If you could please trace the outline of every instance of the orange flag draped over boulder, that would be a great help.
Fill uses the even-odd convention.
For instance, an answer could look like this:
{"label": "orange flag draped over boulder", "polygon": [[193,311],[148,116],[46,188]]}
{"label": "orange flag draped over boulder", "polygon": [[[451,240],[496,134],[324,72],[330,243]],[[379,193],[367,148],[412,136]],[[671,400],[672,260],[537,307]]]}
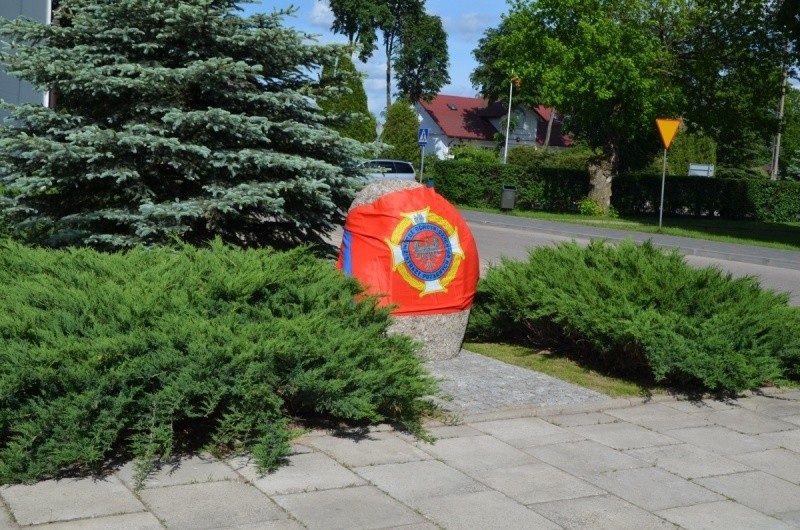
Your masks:
{"label": "orange flag draped over boulder", "polygon": [[396,305],[393,315],[424,315],[449,313],[463,311],[471,307],[479,275],[479,259],[476,245],[470,230],[456,208],[431,188],[421,186],[386,194],[371,203],[353,207],[347,215],[337,266],[346,274],[357,278],[365,287],[367,293],[382,295],[381,304]]}

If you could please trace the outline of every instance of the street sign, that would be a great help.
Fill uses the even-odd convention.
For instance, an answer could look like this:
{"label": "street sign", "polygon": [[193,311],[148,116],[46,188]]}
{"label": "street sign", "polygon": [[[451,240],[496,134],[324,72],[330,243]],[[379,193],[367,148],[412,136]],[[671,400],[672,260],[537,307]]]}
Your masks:
{"label": "street sign", "polygon": [[427,128],[420,128],[418,132],[418,143],[420,146],[424,146],[428,143],[429,129]]}
{"label": "street sign", "polygon": [[682,120],[678,119],[656,119],[657,124],[665,149],[668,149],[677,132]]}
{"label": "street sign", "polygon": [[662,227],[663,209],[665,185],[667,151],[679,128],[682,120],[676,119],[656,119],[657,126],[664,146],[663,164],[661,194],[659,212],[659,231]]}
{"label": "street sign", "polygon": [[688,176],[714,177],[714,164],[709,164],[689,163]]}

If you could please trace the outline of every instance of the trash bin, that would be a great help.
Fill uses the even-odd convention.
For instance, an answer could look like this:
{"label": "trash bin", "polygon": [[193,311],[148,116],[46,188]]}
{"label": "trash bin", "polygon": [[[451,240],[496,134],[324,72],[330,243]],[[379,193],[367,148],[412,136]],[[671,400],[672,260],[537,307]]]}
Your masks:
{"label": "trash bin", "polygon": [[430,178],[427,178],[425,183],[426,187],[430,188],[434,188],[434,179],[429,177]]}
{"label": "trash bin", "polygon": [[508,184],[503,184],[501,194],[500,209],[513,209],[515,205],[516,193],[516,186]]}

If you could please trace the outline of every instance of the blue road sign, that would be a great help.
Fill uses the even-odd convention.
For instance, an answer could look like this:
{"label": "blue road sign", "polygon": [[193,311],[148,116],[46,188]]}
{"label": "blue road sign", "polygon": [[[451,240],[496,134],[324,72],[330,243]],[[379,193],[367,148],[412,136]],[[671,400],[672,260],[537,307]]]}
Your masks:
{"label": "blue road sign", "polygon": [[427,128],[420,128],[418,132],[418,143],[420,146],[424,146],[428,143],[429,129]]}

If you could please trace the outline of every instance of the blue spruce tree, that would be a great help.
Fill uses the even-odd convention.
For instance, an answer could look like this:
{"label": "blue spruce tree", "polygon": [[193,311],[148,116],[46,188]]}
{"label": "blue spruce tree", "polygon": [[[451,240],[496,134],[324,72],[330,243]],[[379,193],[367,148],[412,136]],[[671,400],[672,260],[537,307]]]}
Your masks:
{"label": "blue spruce tree", "polygon": [[169,244],[177,239],[200,245],[216,237],[237,245],[283,248],[323,242],[350,203],[356,182],[353,161],[363,156],[363,145],[328,128],[316,97],[336,88],[324,86],[310,75],[343,53],[341,47],[315,44],[306,35],[281,25],[287,11],[244,18],[238,15],[234,0],[61,0],[52,26],[24,19],[0,20],[0,60],[8,72],[55,96],[54,107],[1,105],[11,116],[0,129],[0,224],[8,224],[13,235],[27,242],[52,246],[93,246],[106,249]]}

